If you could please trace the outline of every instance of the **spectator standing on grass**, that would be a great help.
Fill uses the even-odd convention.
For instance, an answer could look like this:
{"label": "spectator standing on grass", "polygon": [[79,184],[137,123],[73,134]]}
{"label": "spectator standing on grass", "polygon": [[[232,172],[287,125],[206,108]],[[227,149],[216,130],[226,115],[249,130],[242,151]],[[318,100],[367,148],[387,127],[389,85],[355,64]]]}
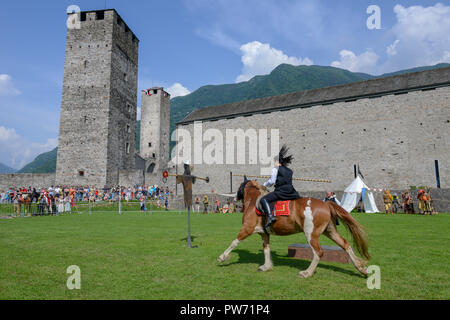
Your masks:
{"label": "spectator standing on grass", "polygon": [[203,214],[207,214],[208,212],[209,199],[208,198],[206,194],[205,194],[203,198],[203,202],[202,200],[204,207]]}
{"label": "spectator standing on grass", "polygon": [[219,213],[220,211],[220,202],[219,198],[216,198],[216,212]]}
{"label": "spectator standing on grass", "polygon": [[57,207],[58,213],[63,213],[64,211],[64,195],[62,194],[60,194],[57,199],[58,203],[58,209]]}
{"label": "spectator standing on grass", "polygon": [[142,196],[140,199],[140,210],[143,211],[145,210],[145,198]]}
{"label": "spectator standing on grass", "polygon": [[384,194],[383,195],[383,201],[385,205],[385,210],[387,215],[390,211],[390,213],[393,214],[392,209],[392,200],[393,198],[391,194],[390,195],[390,190],[385,190]]}
{"label": "spectator standing on grass", "polygon": [[64,198],[64,202],[65,210],[63,211],[67,212],[71,212],[71,207],[73,203],[73,198],[71,198],[68,196]]}
{"label": "spectator standing on grass", "polygon": [[168,211],[168,198],[166,195],[164,204],[165,206],[165,211]]}
{"label": "spectator standing on grass", "polygon": [[399,198],[397,194],[398,193],[394,193],[392,196],[393,200],[392,198],[392,209],[393,213],[397,213],[399,208]]}
{"label": "spectator standing on grass", "polygon": [[161,199],[158,198],[157,201],[157,207],[160,208],[161,208]]}
{"label": "spectator standing on grass", "polygon": [[38,193],[34,187],[32,190],[31,196],[32,200],[32,203],[37,203],[38,197],[39,197]]}
{"label": "spectator standing on grass", "polygon": [[197,195],[195,198],[194,202],[195,200],[195,203],[196,211],[199,212],[200,210],[200,197]]}
{"label": "spectator standing on grass", "polygon": [[427,197],[425,192],[421,189],[420,189],[418,193],[417,198],[419,200],[418,211],[419,209],[419,214],[423,215],[425,214],[426,206]]}
{"label": "spectator standing on grass", "polygon": [[234,204],[234,200],[229,201],[230,203],[230,205],[228,207],[228,212],[231,213],[235,213],[236,211],[236,206]]}
{"label": "spectator standing on grass", "polygon": [[50,197],[51,205],[52,215],[53,215],[57,214],[56,199],[53,193],[51,193]]}
{"label": "spectator standing on grass", "polygon": [[14,206],[14,216],[16,217],[20,216],[20,212],[21,208],[20,204],[19,195],[18,193],[15,193],[12,199]]}
{"label": "spectator standing on grass", "polygon": [[37,211],[37,215],[44,215],[44,210],[45,206],[44,201],[44,194],[42,191],[38,199]]}
{"label": "spectator standing on grass", "polygon": [[15,194],[14,189],[10,188],[8,191],[9,198],[8,196],[8,202],[12,203],[13,202],[13,198]]}

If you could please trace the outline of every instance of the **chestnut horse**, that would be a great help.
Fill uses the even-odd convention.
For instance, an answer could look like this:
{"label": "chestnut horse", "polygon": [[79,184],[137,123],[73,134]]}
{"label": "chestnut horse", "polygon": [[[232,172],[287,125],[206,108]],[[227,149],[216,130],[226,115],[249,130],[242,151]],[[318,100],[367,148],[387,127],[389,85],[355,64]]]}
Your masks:
{"label": "chestnut horse", "polygon": [[[322,233],[335,242],[346,251],[355,267],[365,276],[367,276],[366,261],[356,256],[347,240],[338,233],[336,226],[337,219],[342,221],[352,235],[358,252],[366,258],[370,259],[365,232],[355,219],[342,207],[331,201],[324,202],[314,198],[306,197],[290,201],[289,207],[290,211],[290,216],[278,216],[276,222],[269,227],[270,233],[277,235],[289,235],[304,232],[307,240],[313,251],[313,260],[307,269],[299,272],[299,276],[305,278],[312,276],[323,254],[319,241],[319,237]],[[237,200],[243,200],[243,210],[242,227],[237,237],[216,261],[221,262],[228,260],[231,252],[239,243],[252,234],[257,233],[262,236],[265,260],[264,264],[259,267],[257,271],[267,271],[273,268],[270,254],[269,239],[269,234],[264,231],[262,216],[258,216],[255,210],[260,197],[266,193],[266,189],[255,181],[250,181],[245,177],[237,194]]]}

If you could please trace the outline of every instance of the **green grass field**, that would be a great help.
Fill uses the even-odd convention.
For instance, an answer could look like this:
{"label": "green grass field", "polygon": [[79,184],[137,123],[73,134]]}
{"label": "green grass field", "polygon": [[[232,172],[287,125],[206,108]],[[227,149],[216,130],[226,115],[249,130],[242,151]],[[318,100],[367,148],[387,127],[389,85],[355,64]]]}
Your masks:
{"label": "green grass field", "polygon": [[[270,237],[274,270],[265,273],[257,272],[257,268],[264,260],[260,235],[254,235],[245,240],[233,251],[231,259],[221,265],[215,261],[236,236],[241,226],[241,214],[191,214],[193,244],[199,248],[186,248],[187,214],[174,211],[145,214],[138,212],[125,212],[121,215],[114,211],[93,211],[92,216],[86,212],[56,216],[32,217],[0,220],[0,299],[450,299],[450,293],[450,228],[450,214],[439,214],[434,216],[366,214],[354,214],[357,220],[365,226],[370,239],[369,247],[372,258],[369,264],[378,265],[381,270],[381,289],[367,289],[366,281],[351,264],[321,262],[313,278],[301,279],[297,273],[309,266],[309,261],[292,259],[287,256],[287,245],[306,241],[303,233],[286,237]],[[65,284],[69,276],[66,271],[71,264],[81,268],[81,290],[68,290]],[[341,225],[340,232],[349,240],[350,236]],[[335,245],[323,236],[321,244]]]}

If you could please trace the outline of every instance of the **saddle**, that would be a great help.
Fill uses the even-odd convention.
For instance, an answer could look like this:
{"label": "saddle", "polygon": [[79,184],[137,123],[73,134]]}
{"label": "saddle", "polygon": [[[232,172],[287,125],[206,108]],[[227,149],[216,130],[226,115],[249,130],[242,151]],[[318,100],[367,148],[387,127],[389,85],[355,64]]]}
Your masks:
{"label": "saddle", "polygon": [[[290,215],[289,204],[291,200],[280,200],[275,202],[274,208],[272,214],[275,216],[288,216]],[[264,215],[262,208],[260,206],[260,200],[263,196],[258,197],[258,198],[256,202],[256,212],[258,216]],[[269,204],[272,205],[272,203]]]}

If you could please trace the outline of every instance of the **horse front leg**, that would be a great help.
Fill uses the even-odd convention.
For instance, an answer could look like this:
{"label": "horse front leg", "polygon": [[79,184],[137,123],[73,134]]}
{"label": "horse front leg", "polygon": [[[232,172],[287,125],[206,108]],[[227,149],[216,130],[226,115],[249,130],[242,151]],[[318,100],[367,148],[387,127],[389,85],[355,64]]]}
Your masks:
{"label": "horse front leg", "polygon": [[219,262],[223,262],[229,259],[231,251],[235,249],[241,241],[242,241],[250,235],[252,233],[250,233],[245,229],[247,228],[242,228],[236,239],[232,241],[231,245],[221,254],[217,260]]}
{"label": "horse front leg", "polygon": [[265,261],[264,265],[261,265],[258,269],[258,271],[265,272],[273,269],[273,264],[271,259],[270,248],[270,236],[264,233],[261,235],[263,241],[263,245]]}

